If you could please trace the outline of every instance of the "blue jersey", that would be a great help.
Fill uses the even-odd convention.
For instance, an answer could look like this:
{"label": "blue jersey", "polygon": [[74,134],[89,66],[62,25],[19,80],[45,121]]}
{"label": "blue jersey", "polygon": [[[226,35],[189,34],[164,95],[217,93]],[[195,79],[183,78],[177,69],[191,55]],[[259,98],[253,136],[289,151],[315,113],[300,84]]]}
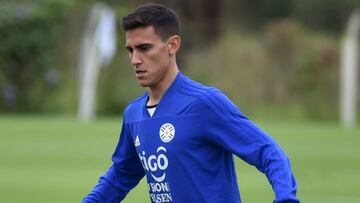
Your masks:
{"label": "blue jersey", "polygon": [[88,196],[84,198],[83,202],[120,202],[126,195],[145,175],[147,180],[150,199],[152,203],[172,202],[179,203],[241,203],[234,164],[233,154],[255,167],[266,175],[274,190],[276,203],[299,202],[296,196],[297,185],[290,167],[290,163],[284,152],[275,141],[243,115],[235,105],[220,91],[215,88],[204,86],[179,73],[160,101],[155,112],[151,118],[145,106],[149,95],[145,94],[128,105],[124,112],[123,124],[119,141],[112,158],[113,164],[105,174],[100,178],[99,182]]}

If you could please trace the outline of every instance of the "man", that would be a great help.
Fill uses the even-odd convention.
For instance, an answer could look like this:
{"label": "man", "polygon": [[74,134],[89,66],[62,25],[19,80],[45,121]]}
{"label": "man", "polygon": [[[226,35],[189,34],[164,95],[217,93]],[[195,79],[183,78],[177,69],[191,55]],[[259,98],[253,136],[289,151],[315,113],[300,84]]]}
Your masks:
{"label": "man", "polygon": [[122,26],[126,33],[126,45],[133,68],[140,85],[147,88],[147,93],[130,103],[125,109],[122,128],[119,143],[113,155],[113,164],[102,177],[89,195],[82,202],[118,202],[124,199],[127,193],[146,175],[151,202],[157,203],[164,202],[187,203],[241,203],[234,166],[233,154],[250,164],[256,166],[259,171],[265,173],[274,190],[276,203],[300,202],[296,196],[297,185],[291,170],[289,162],[284,152],[266,133],[262,131],[240,112],[238,108],[220,91],[214,88],[205,86],[190,79],[179,72],[176,61],[176,53],[180,47],[179,22],[175,13],[167,7],[157,4],[148,4],[138,8],[132,13],[122,19]]}

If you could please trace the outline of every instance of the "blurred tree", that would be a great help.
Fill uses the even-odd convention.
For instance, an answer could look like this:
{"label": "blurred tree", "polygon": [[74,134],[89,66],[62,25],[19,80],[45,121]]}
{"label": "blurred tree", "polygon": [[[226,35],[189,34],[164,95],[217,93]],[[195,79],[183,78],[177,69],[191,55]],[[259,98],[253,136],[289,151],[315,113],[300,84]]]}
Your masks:
{"label": "blurred tree", "polygon": [[268,56],[268,66],[272,68],[272,70],[266,78],[268,84],[272,84],[265,87],[267,89],[266,100],[270,103],[280,103],[288,100],[290,92],[289,91],[289,82],[292,78],[291,77],[295,68],[296,60],[297,49],[299,46],[300,41],[302,32],[301,28],[295,23],[289,20],[278,20],[268,24],[264,32],[263,43],[264,47]]}
{"label": "blurred tree", "polygon": [[291,17],[299,20],[304,24],[315,29],[320,30],[329,31],[336,34],[340,34],[343,30],[351,12],[356,8],[360,7],[360,0],[345,0],[341,1],[335,0],[320,0],[316,1],[308,0],[297,1],[291,0],[260,0],[256,1],[246,0],[226,0],[225,13],[230,26],[234,26],[236,28],[242,28],[242,30],[258,30],[268,23],[274,20]]}
{"label": "blurred tree", "polygon": [[[1,74],[3,79],[0,83],[1,97],[1,108],[13,111],[22,111],[39,110],[43,104],[44,97],[51,95],[59,80],[59,76],[56,61],[58,54],[58,44],[62,35],[63,20],[66,15],[68,8],[72,6],[74,1],[68,0],[55,1],[54,0],[40,1],[5,1],[0,4],[0,45],[0,60]],[[47,89],[45,96],[42,89]]]}
{"label": "blurred tree", "polygon": [[230,24],[229,26],[233,27],[237,29],[241,28],[243,30],[258,30],[262,28],[262,26],[273,20],[289,17],[292,14],[295,0],[260,0],[256,1],[248,0],[226,0],[225,12],[227,20]]}
{"label": "blurred tree", "polygon": [[309,0],[303,0],[301,1],[294,1],[294,16],[305,24],[314,29],[329,31],[336,34],[341,34],[344,30],[348,19],[353,10],[360,7],[360,0],[344,0],[340,1],[336,0],[319,0],[315,1]]}
{"label": "blurred tree", "polygon": [[[90,5],[97,0],[44,0],[32,1],[10,0],[1,2],[0,9],[0,111],[21,112],[75,112],[77,96],[76,68],[77,58],[79,51],[79,44]],[[103,0],[118,9],[119,2],[111,0]]]}
{"label": "blurred tree", "polygon": [[[253,1],[249,0],[154,0],[169,6],[178,12],[183,24],[182,30],[183,42],[179,57],[181,68],[190,67],[188,71],[196,72],[195,76],[203,82],[217,85],[232,95],[236,102],[243,102],[258,109],[258,104],[280,103],[303,102],[304,112],[309,112],[311,117],[324,118],[334,117],[336,104],[338,64],[338,39],[352,10],[360,6],[360,0],[320,0],[316,1],[272,0]],[[80,41],[90,5],[98,0],[41,0],[33,1],[11,0],[0,0],[0,112],[8,111],[15,112],[75,112],[77,96],[76,65]],[[99,99],[98,108],[100,114],[119,114],[124,106],[143,91],[134,79],[124,46],[124,33],[119,29],[119,53],[109,68],[102,69],[99,81]],[[148,1],[144,0],[102,0],[116,9],[119,19],[137,6]]]}

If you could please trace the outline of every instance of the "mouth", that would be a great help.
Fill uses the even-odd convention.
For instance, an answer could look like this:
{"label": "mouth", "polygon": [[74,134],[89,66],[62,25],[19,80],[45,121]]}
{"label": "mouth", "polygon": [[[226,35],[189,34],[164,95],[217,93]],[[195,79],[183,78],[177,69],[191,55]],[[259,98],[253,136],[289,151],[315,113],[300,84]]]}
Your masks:
{"label": "mouth", "polygon": [[136,70],[135,69],[135,73],[136,77],[143,77],[147,72],[148,71],[142,70],[138,70],[140,69]]}

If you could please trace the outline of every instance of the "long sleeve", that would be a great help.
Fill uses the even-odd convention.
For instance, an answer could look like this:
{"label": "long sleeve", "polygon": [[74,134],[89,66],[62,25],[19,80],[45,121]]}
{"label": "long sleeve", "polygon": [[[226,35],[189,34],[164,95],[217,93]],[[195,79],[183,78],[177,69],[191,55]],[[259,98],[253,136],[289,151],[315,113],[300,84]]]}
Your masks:
{"label": "long sleeve", "polygon": [[258,170],[265,174],[275,193],[275,198],[274,203],[298,203],[300,202],[296,196],[297,184],[293,174],[291,170],[290,163],[284,152],[275,141],[243,115],[240,111],[226,96],[216,89],[212,89],[207,96],[201,98],[205,104],[203,107],[203,121],[206,126],[205,133],[210,141],[233,153],[248,163],[255,166]]}
{"label": "long sleeve", "polygon": [[113,164],[104,175],[100,177],[98,184],[94,187],[90,194],[85,197],[82,202],[85,203],[93,203],[97,202],[102,203],[117,203],[124,199],[126,195],[131,189],[135,187],[144,175],[144,171],[138,157],[127,126],[126,127],[125,118],[124,118],[121,132],[119,141],[115,151],[112,158]]}

